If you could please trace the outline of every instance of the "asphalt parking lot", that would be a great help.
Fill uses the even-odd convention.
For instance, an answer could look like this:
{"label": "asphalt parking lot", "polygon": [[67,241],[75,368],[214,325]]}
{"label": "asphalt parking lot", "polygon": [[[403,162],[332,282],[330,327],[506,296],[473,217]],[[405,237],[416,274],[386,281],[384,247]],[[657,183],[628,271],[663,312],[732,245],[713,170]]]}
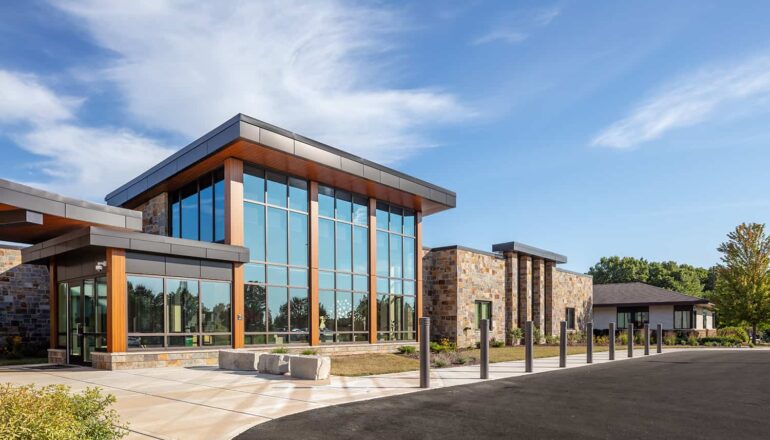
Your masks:
{"label": "asphalt parking lot", "polygon": [[336,406],[300,413],[258,425],[241,434],[238,439],[330,438],[335,439],[397,439],[406,437],[426,439],[513,438],[540,439],[650,438],[703,439],[768,439],[770,433],[770,350],[713,350],[705,349],[672,353],[645,358],[439,389]]}

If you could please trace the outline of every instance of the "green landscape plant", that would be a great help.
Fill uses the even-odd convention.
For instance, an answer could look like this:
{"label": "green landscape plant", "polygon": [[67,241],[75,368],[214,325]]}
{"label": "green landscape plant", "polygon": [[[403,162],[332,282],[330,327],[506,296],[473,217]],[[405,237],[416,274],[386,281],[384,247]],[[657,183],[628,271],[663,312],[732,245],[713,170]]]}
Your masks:
{"label": "green landscape plant", "polygon": [[680,264],[673,261],[659,262],[650,262],[641,258],[611,256],[613,257],[602,257],[599,262],[589,269],[588,274],[592,275],[594,284],[641,282],[655,286],[700,297],[706,296],[714,290],[715,280],[715,268],[706,269],[684,264]]}
{"label": "green landscape plant", "polygon": [[400,354],[414,354],[416,351],[416,347],[414,346],[401,346],[397,349]]}
{"label": "green landscape plant", "polygon": [[317,355],[317,350],[311,349],[306,349],[301,352],[302,355]]}
{"label": "green landscape plant", "polygon": [[505,346],[505,342],[503,341],[499,341],[493,338],[490,342],[490,347],[498,348],[501,347]]}
{"label": "green landscape plant", "polygon": [[696,346],[700,344],[697,336],[692,335],[687,338],[687,345],[694,346]]}
{"label": "green landscape plant", "polygon": [[287,348],[283,347],[278,347],[271,350],[271,353],[278,354],[285,354],[289,352]]}
{"label": "green landscape plant", "polygon": [[724,327],[717,330],[717,335],[724,337],[733,337],[744,343],[749,343],[749,335],[747,331],[742,327]]}
{"label": "green landscape plant", "polygon": [[535,344],[541,344],[543,341],[543,334],[540,328],[533,326],[532,335],[534,345]]}
{"label": "green landscape plant", "polygon": [[616,339],[616,343],[619,344],[624,345],[628,343],[628,336],[627,332],[623,331],[618,335]]}
{"label": "green landscape plant", "polygon": [[743,343],[740,339],[732,336],[718,336],[714,337],[703,337],[698,339],[698,341],[701,345],[710,346],[723,346],[730,347],[739,346]]}
{"label": "green landscape plant", "polygon": [[524,336],[524,330],[521,328],[514,328],[510,330],[509,331],[509,336],[511,337],[513,346],[514,345],[518,345],[522,342],[521,341]]}
{"label": "green landscape plant", "polygon": [[609,337],[607,336],[596,336],[594,339],[594,344],[597,345],[604,346],[609,345]]}
{"label": "green landscape plant", "polygon": [[722,255],[721,262],[717,267],[716,291],[711,297],[722,322],[735,324],[746,323],[752,327],[752,343],[756,343],[757,331],[759,326],[770,321],[770,237],[766,236],[764,224],[744,223],[728,234],[728,239],[717,248]]}
{"label": "green landscape plant", "polygon": [[555,335],[546,335],[545,338],[545,344],[548,345],[555,345],[559,344],[560,339],[559,336]]}
{"label": "green landscape plant", "polygon": [[70,387],[63,385],[47,385],[39,388],[33,385],[18,386],[10,384],[1,384],[0,389],[0,438],[7,440],[35,440],[39,439],[66,440],[94,439],[101,440],[119,439],[127,435],[126,426],[121,423],[115,410],[109,407],[115,402],[115,396],[102,394],[99,388],[89,388],[78,394],[70,393]]}
{"label": "green landscape plant", "polygon": [[582,331],[577,331],[573,332],[569,332],[567,335],[567,343],[572,346],[577,345],[584,344],[586,341],[586,333]]}
{"label": "green landscape plant", "polygon": [[667,345],[671,346],[676,345],[677,341],[677,337],[674,335],[667,335],[669,336],[664,336],[663,341],[664,344]]}

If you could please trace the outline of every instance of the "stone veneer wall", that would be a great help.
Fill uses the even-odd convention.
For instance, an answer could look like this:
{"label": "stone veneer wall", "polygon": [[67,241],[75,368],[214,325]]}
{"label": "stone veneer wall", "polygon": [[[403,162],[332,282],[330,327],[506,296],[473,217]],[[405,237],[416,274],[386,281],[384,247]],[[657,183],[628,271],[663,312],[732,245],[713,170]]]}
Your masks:
{"label": "stone veneer wall", "polygon": [[46,266],[21,264],[21,250],[10,248],[0,248],[0,344],[5,345],[5,337],[21,336],[23,346],[30,350],[45,349],[49,346],[50,330],[50,315],[48,270]]}
{"label": "stone veneer wall", "polygon": [[423,254],[423,316],[431,318],[431,339],[447,338],[454,342],[457,336],[457,249],[449,249],[433,251],[425,248]]}
{"label": "stone veneer wall", "polygon": [[168,236],[168,192],[163,192],[137,207],[135,210],[142,211],[143,232],[156,235]]}
{"label": "stone veneer wall", "polygon": [[585,324],[592,319],[592,313],[593,281],[591,276],[554,268],[552,272],[553,276],[552,321],[552,334],[558,334],[559,330],[559,322],[566,319],[566,308],[575,308],[576,314],[576,325],[578,330],[585,330]]}
{"label": "stone veneer wall", "polygon": [[506,336],[505,283],[506,266],[504,257],[491,255],[462,249],[457,249],[457,334],[456,343],[458,347],[473,347],[479,341],[480,333],[474,324],[475,312],[475,300],[492,301],[492,317],[493,325],[489,336],[498,341],[505,341]]}

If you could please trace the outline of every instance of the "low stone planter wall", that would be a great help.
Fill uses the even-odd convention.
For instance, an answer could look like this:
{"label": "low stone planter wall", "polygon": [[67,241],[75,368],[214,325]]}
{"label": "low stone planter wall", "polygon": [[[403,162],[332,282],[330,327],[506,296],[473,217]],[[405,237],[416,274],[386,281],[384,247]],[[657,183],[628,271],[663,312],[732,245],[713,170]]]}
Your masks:
{"label": "low stone planter wall", "polygon": [[62,365],[66,364],[66,349],[47,349],[48,359],[48,363],[53,364],[57,364]]}
{"label": "low stone planter wall", "polygon": [[218,354],[219,350],[191,350],[185,351],[143,352],[106,353],[102,352],[92,352],[92,366],[95,368],[109,370],[120,370],[146,368],[169,367],[212,366],[218,366]]}

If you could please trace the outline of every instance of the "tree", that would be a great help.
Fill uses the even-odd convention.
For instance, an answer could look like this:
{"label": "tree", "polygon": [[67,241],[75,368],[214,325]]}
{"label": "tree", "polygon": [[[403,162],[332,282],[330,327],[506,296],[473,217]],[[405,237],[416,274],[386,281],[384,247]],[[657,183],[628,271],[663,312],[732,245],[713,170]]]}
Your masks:
{"label": "tree", "polygon": [[696,296],[702,296],[713,289],[713,281],[709,277],[709,270],[685,264],[680,264],[673,261],[659,262],[650,262],[641,258],[611,256],[613,257],[602,257],[598,263],[589,269],[588,273],[594,277],[594,284],[641,282],[668,289]]}
{"label": "tree", "polygon": [[721,263],[717,266],[716,289],[712,299],[723,322],[746,323],[752,327],[752,342],[756,342],[758,325],[770,321],[770,238],[765,233],[764,224],[744,223],[728,234],[728,241],[724,242],[717,249],[722,254]]}

